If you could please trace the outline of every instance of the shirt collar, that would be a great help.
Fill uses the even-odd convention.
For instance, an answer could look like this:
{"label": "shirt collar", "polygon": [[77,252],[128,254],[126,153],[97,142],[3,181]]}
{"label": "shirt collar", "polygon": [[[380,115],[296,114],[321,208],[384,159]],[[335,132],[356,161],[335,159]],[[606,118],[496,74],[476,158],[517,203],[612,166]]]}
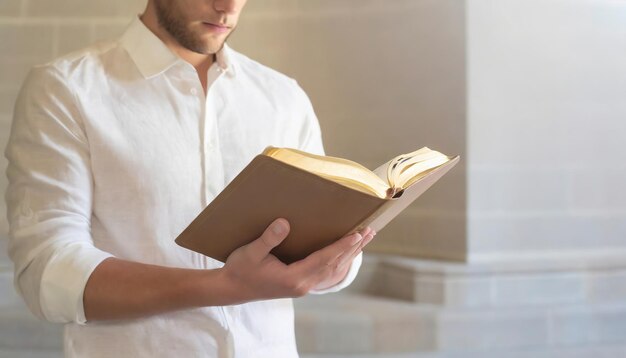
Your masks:
{"label": "shirt collar", "polygon": [[225,42],[221,50],[217,52],[215,57],[218,66],[229,76],[234,77],[236,73],[237,69],[237,65],[233,55],[233,50]]}
{"label": "shirt collar", "polygon": [[[162,73],[177,63],[184,61],[167,47],[156,35],[149,30],[137,15],[121,37],[120,42],[129,54],[141,73],[146,78],[150,78]],[[236,70],[236,66],[233,60],[232,51],[225,43],[223,47],[216,55],[216,62],[223,72],[234,77]]]}

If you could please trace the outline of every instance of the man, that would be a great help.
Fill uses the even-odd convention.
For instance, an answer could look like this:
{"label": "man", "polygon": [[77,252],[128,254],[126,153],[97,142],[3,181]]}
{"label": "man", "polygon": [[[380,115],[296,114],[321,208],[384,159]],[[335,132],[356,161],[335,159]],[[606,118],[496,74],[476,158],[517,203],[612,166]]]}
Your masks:
{"label": "man", "polygon": [[306,95],[292,80],[253,61],[225,46],[225,41],[235,28],[246,0],[149,0],[145,11],[117,41],[80,51],[36,68],[29,75],[17,101],[11,136],[7,148],[9,187],[7,193],[10,240],[9,253],[15,264],[15,285],[34,314],[52,322],[65,322],[65,354],[70,357],[296,357],[291,296],[337,291],[352,282],[360,265],[361,251],[376,233],[369,229],[344,238],[298,262],[286,266],[269,253],[290,232],[286,219],[276,219],[258,239],[234,252],[224,264],[174,245],[173,240],[251,159],[268,145],[294,147],[311,152],[323,153],[319,125]]}

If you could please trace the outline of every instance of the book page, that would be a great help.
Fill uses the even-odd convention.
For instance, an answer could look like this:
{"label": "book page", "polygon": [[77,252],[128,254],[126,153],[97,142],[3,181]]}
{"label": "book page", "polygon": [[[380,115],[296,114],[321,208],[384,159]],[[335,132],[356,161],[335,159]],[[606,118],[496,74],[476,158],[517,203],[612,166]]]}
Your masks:
{"label": "book page", "polygon": [[423,147],[410,153],[402,154],[397,156],[373,170],[376,175],[387,182],[393,193],[396,193],[406,188],[426,175],[433,169],[440,165],[444,164],[452,158],[439,152],[432,150],[427,147]]}
{"label": "book page", "polygon": [[384,181],[387,182],[387,169],[391,163],[391,161],[387,161],[389,162],[384,163],[377,168],[372,171],[375,174]]}
{"label": "book page", "polygon": [[370,226],[378,232],[383,228],[394,218],[436,182],[453,167],[459,162],[459,156],[456,156],[446,163],[435,168],[428,172],[424,177],[417,181],[412,185],[405,189],[401,196],[396,199],[390,199],[380,208],[365,222],[361,226]]}
{"label": "book page", "polygon": [[382,180],[368,169],[358,163],[344,159],[328,156],[320,156],[290,148],[280,148],[268,147],[263,154],[285,163],[299,168],[340,184],[381,198],[385,198],[389,188],[387,184],[386,180]]}

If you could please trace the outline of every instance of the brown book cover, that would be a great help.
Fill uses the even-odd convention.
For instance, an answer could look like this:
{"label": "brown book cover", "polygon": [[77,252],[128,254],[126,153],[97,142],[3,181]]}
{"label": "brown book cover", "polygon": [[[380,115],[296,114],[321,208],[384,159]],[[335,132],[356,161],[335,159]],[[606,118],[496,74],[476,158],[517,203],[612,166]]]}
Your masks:
{"label": "brown book cover", "polygon": [[258,155],[248,165],[192,222],[176,239],[177,244],[223,262],[236,249],[258,238],[272,221],[281,216],[289,221],[291,230],[288,237],[271,252],[285,263],[291,263],[301,259],[352,232],[370,225],[378,232],[420,195],[424,192],[459,161],[457,157],[432,170],[425,176],[411,185],[397,198],[383,199],[339,184],[265,155]]}

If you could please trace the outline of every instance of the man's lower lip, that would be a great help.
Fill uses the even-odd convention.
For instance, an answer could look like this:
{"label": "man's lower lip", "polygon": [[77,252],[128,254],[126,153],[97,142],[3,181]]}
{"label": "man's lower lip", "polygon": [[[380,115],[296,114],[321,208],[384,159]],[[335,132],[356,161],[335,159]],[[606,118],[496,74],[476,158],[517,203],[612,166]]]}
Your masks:
{"label": "man's lower lip", "polygon": [[204,26],[211,31],[218,33],[224,33],[228,31],[230,29],[227,27],[219,26],[208,23],[203,23]]}

